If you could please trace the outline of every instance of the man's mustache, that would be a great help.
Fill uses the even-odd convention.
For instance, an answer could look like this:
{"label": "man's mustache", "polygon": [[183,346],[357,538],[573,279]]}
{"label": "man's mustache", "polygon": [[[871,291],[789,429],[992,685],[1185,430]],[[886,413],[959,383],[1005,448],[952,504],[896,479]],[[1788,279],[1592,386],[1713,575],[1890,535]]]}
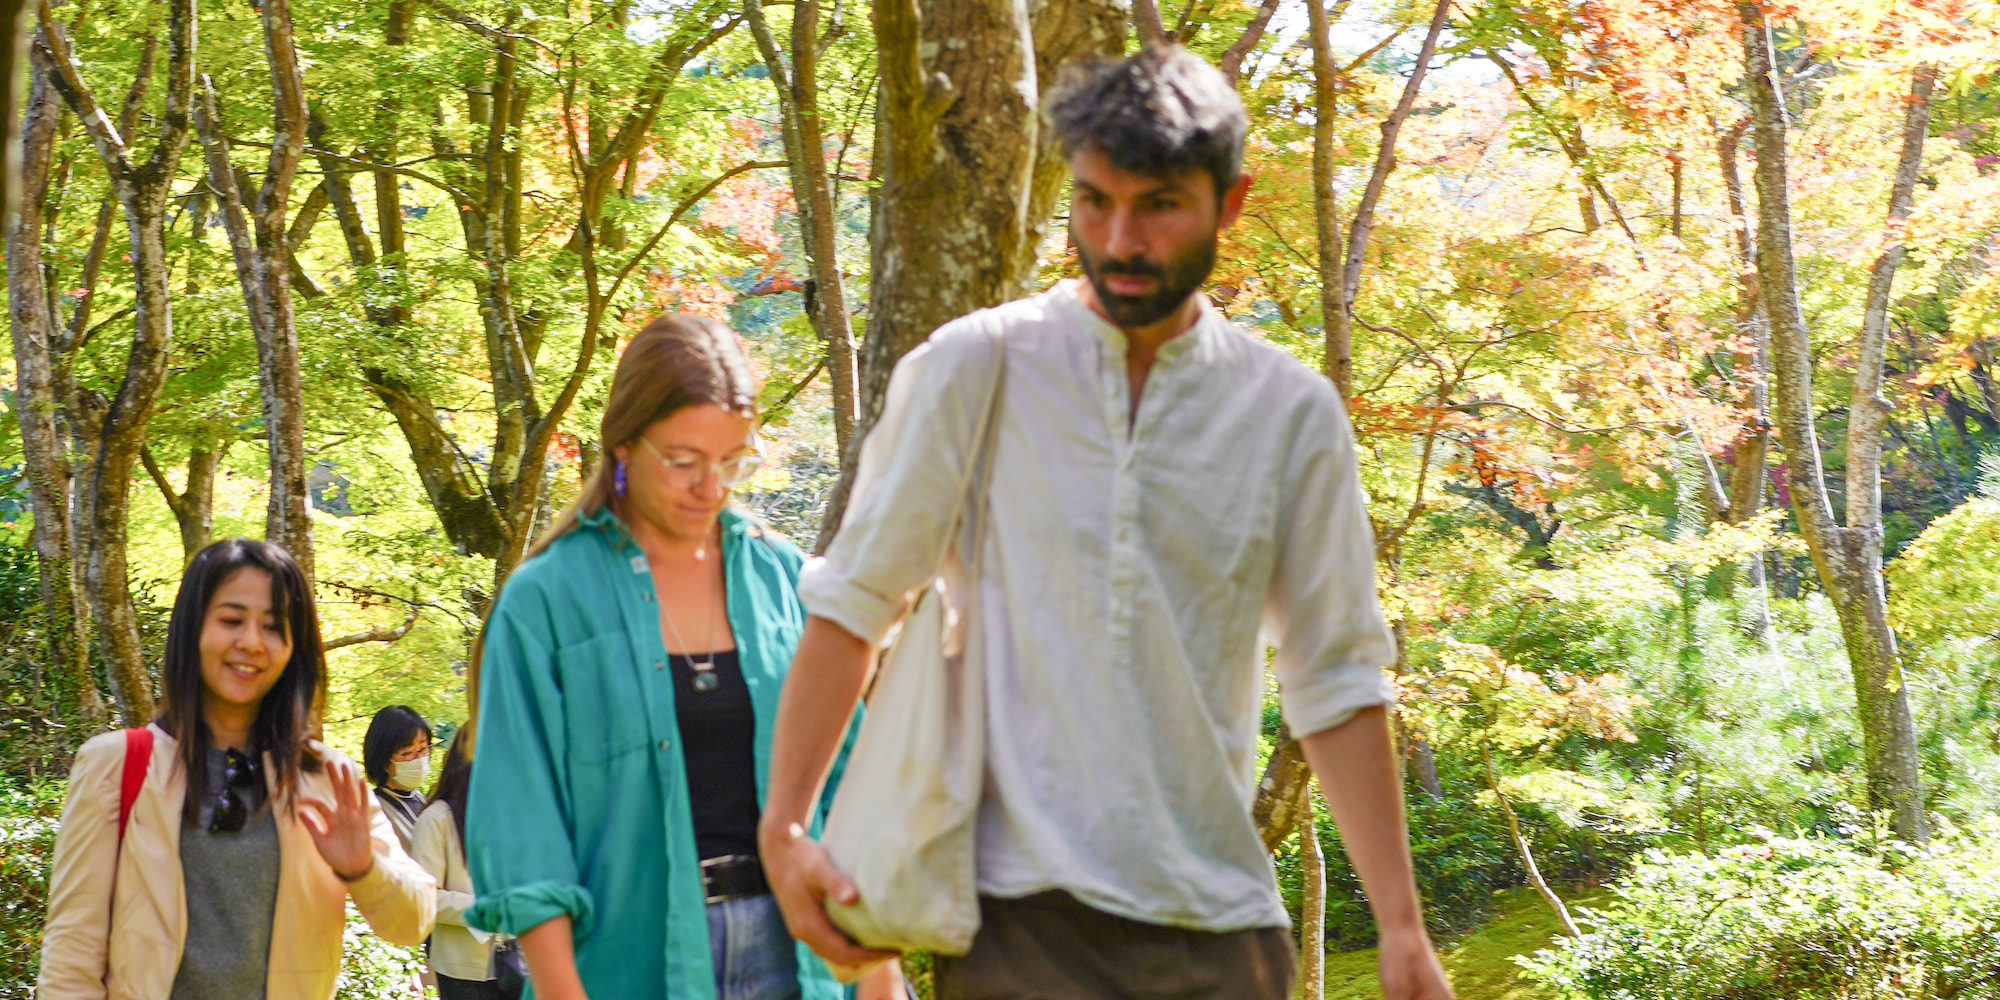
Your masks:
{"label": "man's mustache", "polygon": [[1127,260],[1105,259],[1098,262],[1097,270],[1100,275],[1117,274],[1121,275],[1164,278],[1165,270],[1161,265],[1142,257]]}

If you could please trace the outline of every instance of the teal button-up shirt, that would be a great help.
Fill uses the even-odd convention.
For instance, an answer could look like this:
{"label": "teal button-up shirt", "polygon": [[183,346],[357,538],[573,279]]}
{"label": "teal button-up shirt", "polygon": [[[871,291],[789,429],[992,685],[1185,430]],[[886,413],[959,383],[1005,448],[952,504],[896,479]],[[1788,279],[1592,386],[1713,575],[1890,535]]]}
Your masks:
{"label": "teal button-up shirt", "polygon": [[[467,859],[478,897],[465,916],[474,928],[517,934],[564,914],[572,919],[580,980],[593,997],[706,999],[715,996],[706,913],[673,690],[650,566],[622,523],[608,509],[582,517],[580,525],[518,568],[504,585],[487,624],[480,674],[476,749],[466,825]],[[754,764],[760,802],[766,790],[772,730],[783,680],[807,617],[794,591],[803,555],[741,512],[730,508],[721,517],[728,616],[755,711]],[[805,1000],[831,1000],[847,995],[816,957],[799,945],[800,980]]]}

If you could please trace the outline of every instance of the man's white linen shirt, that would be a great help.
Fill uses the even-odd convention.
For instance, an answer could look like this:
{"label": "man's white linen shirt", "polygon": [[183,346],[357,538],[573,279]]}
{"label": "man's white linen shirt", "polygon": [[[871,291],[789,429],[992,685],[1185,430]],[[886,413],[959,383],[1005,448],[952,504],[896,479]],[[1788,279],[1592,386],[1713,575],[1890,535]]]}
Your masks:
{"label": "man's white linen shirt", "polygon": [[1233,325],[1205,301],[1196,325],[1162,345],[1132,416],[1124,334],[1081,303],[1074,279],[1043,293],[948,323],[895,367],[880,420],[865,440],[854,494],[831,550],[806,568],[799,587],[806,609],[879,646],[930,574],[951,530],[960,474],[976,460],[993,354],[987,319],[1004,331],[1006,371],[978,580],[975,643],[987,690],[986,782],[977,826],[979,891],[1004,898],[1061,888],[1098,910],[1137,920],[1216,932],[1287,924],[1268,855],[1251,820],[1266,638],[1273,643],[1283,713],[1294,734],[1318,733],[1394,696],[1379,667],[1393,661],[1393,642],[1376,598],[1373,541],[1347,417],[1329,381]]}

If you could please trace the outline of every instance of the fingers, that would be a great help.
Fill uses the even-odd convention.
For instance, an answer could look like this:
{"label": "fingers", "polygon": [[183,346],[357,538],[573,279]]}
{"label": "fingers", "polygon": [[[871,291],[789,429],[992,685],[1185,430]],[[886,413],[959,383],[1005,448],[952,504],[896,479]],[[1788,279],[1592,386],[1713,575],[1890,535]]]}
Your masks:
{"label": "fingers", "polygon": [[298,802],[299,818],[316,841],[330,837],[332,826],[327,806],[318,800],[302,798]]}
{"label": "fingers", "polygon": [[359,770],[349,762],[339,761],[330,765],[330,776],[336,809],[342,813],[365,812],[366,787]]}
{"label": "fingers", "polygon": [[774,892],[791,935],[830,963],[854,967],[871,965],[898,956],[896,952],[862,947],[852,941],[834,925],[822,906],[828,897],[848,906],[859,900],[858,890],[817,843],[800,836],[767,860]]}
{"label": "fingers", "polygon": [[854,905],[859,899],[858,888],[834,863],[824,849],[812,852],[805,862],[805,882],[816,899],[824,900],[829,899],[846,906]]}
{"label": "fingers", "polygon": [[896,951],[866,948],[855,943],[836,927],[824,911],[815,905],[796,915],[800,918],[795,925],[788,914],[788,927],[798,941],[804,943],[823,959],[832,964],[859,968],[899,957]]}

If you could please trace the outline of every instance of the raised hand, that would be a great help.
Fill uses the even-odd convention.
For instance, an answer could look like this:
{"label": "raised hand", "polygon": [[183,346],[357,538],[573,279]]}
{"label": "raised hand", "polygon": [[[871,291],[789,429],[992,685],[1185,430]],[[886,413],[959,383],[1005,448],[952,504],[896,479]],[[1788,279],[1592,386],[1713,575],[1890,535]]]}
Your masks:
{"label": "raised hand", "polygon": [[299,802],[300,815],[320,854],[338,876],[347,881],[353,881],[368,874],[374,863],[366,785],[360,770],[350,762],[340,761],[327,764],[334,802],[330,805],[321,800],[301,798]]}

